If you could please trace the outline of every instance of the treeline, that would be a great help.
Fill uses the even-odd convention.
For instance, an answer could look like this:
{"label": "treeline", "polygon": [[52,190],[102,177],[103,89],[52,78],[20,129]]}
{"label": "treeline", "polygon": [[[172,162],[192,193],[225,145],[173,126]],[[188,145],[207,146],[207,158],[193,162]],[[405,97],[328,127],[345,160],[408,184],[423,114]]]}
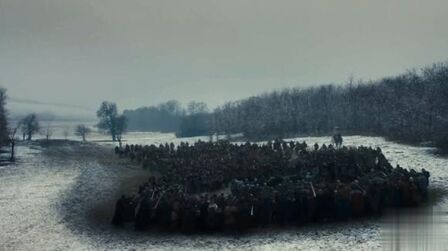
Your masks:
{"label": "treeline", "polygon": [[336,129],[346,134],[374,135],[408,143],[430,143],[448,151],[448,63],[439,63],[418,71],[414,70],[400,75],[375,81],[360,81],[355,83],[351,81],[345,85],[323,85],[318,87],[302,89],[287,89],[224,104],[210,113],[206,105],[200,102],[192,102],[185,108],[176,101],[170,101],[156,106],[124,111],[129,123],[129,131],[147,131],[176,132],[177,136],[184,137],[215,134],[224,135],[243,133],[245,137],[252,140],[282,138],[300,135],[331,135]]}
{"label": "treeline", "polygon": [[398,76],[385,78],[377,81],[353,83],[351,80],[346,86],[324,85],[316,88],[300,89],[288,89],[229,103],[217,108],[207,122],[212,133],[225,134],[242,133],[250,139],[261,139],[299,135],[315,135],[330,134],[336,128],[348,134],[377,135],[409,143],[431,142],[444,149],[448,149],[448,64],[444,63],[427,67],[419,71],[411,71]]}
{"label": "treeline", "polygon": [[129,131],[143,131],[166,132],[173,132],[182,137],[189,137],[207,134],[210,130],[210,129],[207,123],[208,121],[209,111],[206,104],[202,102],[191,102],[184,108],[178,101],[172,100],[155,106],[147,107],[143,107],[133,110],[126,110],[122,113],[127,119]]}
{"label": "treeline", "polygon": [[176,132],[179,128],[184,111],[179,102],[177,101],[168,101],[157,106],[147,107],[143,107],[133,110],[124,110],[123,115],[128,119],[128,131],[149,131],[172,132]]}

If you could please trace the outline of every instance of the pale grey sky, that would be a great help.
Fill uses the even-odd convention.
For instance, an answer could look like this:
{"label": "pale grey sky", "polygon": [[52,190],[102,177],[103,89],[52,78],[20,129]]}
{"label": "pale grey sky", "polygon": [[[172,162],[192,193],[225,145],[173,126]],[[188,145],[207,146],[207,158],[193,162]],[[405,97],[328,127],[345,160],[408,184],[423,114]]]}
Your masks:
{"label": "pale grey sky", "polygon": [[94,110],[102,100],[116,101],[121,108],[132,108],[144,105],[151,105],[171,99],[177,99],[185,103],[191,100],[206,101],[210,106],[280,88],[345,82],[351,75],[356,79],[374,79],[403,72],[411,68],[448,60],[448,0],[292,0],[288,1],[274,0],[107,0],[0,0],[0,85],[6,87],[11,97],[42,102],[80,105]]}

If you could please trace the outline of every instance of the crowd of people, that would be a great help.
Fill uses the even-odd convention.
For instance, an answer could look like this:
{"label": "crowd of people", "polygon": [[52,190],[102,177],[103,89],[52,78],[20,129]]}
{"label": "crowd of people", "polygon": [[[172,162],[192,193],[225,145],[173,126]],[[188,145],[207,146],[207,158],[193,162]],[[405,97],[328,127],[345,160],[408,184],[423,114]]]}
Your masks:
{"label": "crowd of people", "polygon": [[380,215],[385,208],[417,206],[428,198],[429,173],[424,168],[420,172],[405,169],[399,166],[392,167],[379,148],[334,146],[326,144],[309,146],[304,142],[288,142],[278,140],[262,144],[249,143],[241,144],[233,144],[226,141],[186,143],[154,146],[127,145],[123,148],[118,147],[114,150],[119,156],[136,161],[153,173],[149,180],[139,187],[138,192],[133,196],[122,196],[117,202],[112,224],[120,226],[133,222],[137,230],[147,230],[152,228],[178,230],[188,233],[218,231],[243,231],[249,228],[290,225],[301,225],[312,222],[342,221],[367,215]]}

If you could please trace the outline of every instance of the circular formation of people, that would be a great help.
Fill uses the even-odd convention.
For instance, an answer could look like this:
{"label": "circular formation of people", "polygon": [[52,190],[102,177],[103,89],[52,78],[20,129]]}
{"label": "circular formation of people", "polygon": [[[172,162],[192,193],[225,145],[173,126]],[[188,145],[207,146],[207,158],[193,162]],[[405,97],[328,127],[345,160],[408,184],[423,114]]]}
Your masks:
{"label": "circular formation of people", "polygon": [[186,143],[158,145],[129,145],[115,148],[116,155],[139,163],[151,173],[151,177],[131,196],[122,195],[117,201],[112,223],[117,226],[134,225],[136,230],[164,229],[168,231],[180,231],[185,233],[226,231],[239,232],[252,228],[293,225],[298,226],[315,222],[344,221],[370,215],[379,215],[387,208],[415,207],[428,199],[429,172],[423,169],[419,172],[412,169],[408,170],[399,166],[393,167],[384,156],[380,148],[362,147],[352,147],[316,144],[310,147],[304,142],[286,142],[282,140],[260,144],[251,143],[234,144],[227,141]]}

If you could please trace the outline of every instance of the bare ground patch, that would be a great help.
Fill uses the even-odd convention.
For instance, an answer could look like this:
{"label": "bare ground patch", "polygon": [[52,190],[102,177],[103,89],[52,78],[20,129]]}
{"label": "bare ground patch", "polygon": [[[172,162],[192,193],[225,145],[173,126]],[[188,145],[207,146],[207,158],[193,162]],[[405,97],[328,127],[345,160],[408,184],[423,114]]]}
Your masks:
{"label": "bare ground patch", "polygon": [[107,228],[112,228],[110,224],[115,207],[115,203],[121,194],[126,194],[135,193],[138,186],[148,179],[150,175],[149,170],[144,170],[139,166],[132,163],[115,155],[112,148],[94,144],[68,141],[64,143],[53,144],[49,147],[44,149],[43,154],[47,156],[50,161],[54,161],[61,165],[77,169],[79,173],[75,180],[73,185],[62,194],[58,209],[60,214],[71,230],[76,231],[82,231],[87,228],[93,231],[99,230],[102,231]]}

